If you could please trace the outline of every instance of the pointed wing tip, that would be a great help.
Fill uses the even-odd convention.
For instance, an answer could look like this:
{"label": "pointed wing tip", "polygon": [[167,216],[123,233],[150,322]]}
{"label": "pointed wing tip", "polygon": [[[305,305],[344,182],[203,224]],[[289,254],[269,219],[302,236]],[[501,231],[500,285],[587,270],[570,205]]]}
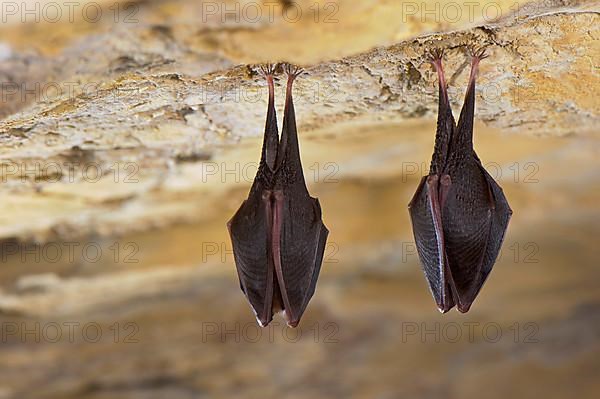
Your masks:
{"label": "pointed wing tip", "polygon": [[265,328],[266,327],[270,324],[271,320],[268,321],[264,320],[260,320],[259,318],[256,318],[258,324],[261,328]]}
{"label": "pointed wing tip", "polygon": [[448,313],[454,306],[454,304],[453,303],[450,307],[449,304],[437,303],[437,307],[439,312],[443,314]]}
{"label": "pointed wing tip", "polygon": [[[256,319],[257,322],[260,327],[263,328],[267,327],[272,321],[272,318],[268,319],[262,319],[257,316]],[[288,327],[292,328],[296,328],[298,325],[300,321],[299,319],[289,320],[286,319],[286,323]]]}
{"label": "pointed wing tip", "polygon": [[472,303],[468,303],[470,304],[459,304],[458,303],[457,308],[460,313],[466,313],[470,310]]}
{"label": "pointed wing tip", "polygon": [[[467,313],[470,310],[471,304],[467,305],[458,305],[457,308],[458,311],[463,314]],[[442,306],[438,305],[438,310],[441,314],[445,314],[449,312],[454,306],[448,308],[444,308],[444,306]]]}
{"label": "pointed wing tip", "polygon": [[263,328],[268,326],[272,320],[272,316],[270,317],[262,317],[258,315],[254,308],[252,308],[255,313],[255,315],[257,322],[259,325],[259,326]]}
{"label": "pointed wing tip", "polygon": [[296,328],[300,322],[301,314],[300,315],[296,317],[293,315],[289,313],[284,310],[282,314],[286,321],[287,326],[291,328]]}
{"label": "pointed wing tip", "polygon": [[[296,318],[292,317],[284,310],[283,309],[282,314],[282,315],[286,321],[287,326],[291,328],[296,328],[300,322],[300,318]],[[255,315],[257,322],[258,323],[260,327],[264,328],[268,326],[272,321],[273,320],[273,316],[269,317],[260,317],[256,312],[254,308],[253,307],[253,311],[255,311]]]}
{"label": "pointed wing tip", "polygon": [[300,322],[301,314],[299,316],[295,316],[289,312],[285,310],[282,310],[282,315],[286,321],[287,326],[291,328],[296,328]]}
{"label": "pointed wing tip", "polygon": [[252,311],[259,326],[264,328],[265,327],[269,325],[273,318],[273,314],[261,314],[261,312],[257,311],[257,310],[250,300],[250,299],[244,289],[243,285],[241,283],[241,288],[244,295],[249,304]]}

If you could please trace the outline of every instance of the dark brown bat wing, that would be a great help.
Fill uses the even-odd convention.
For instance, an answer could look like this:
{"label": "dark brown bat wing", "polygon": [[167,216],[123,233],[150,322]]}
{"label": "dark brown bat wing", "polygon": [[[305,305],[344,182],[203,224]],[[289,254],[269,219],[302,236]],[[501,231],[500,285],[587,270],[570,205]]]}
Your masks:
{"label": "dark brown bat wing", "polygon": [[473,149],[473,127],[475,96],[475,80],[480,60],[486,57],[484,50],[472,50],[472,66],[465,100],[457,126],[455,126],[448,101],[441,59],[441,52],[432,53],[431,60],[437,71],[440,85],[438,119],[435,147],[429,176],[423,178],[409,206],[414,235],[422,265],[433,295],[441,311],[445,312],[456,304],[461,312],[468,311],[490,272],[499,252],[510,217],[512,212],[500,187],[485,170]]}
{"label": "dark brown bat wing", "polygon": [[451,182],[446,199],[441,211],[447,261],[452,274],[455,291],[458,297],[454,298],[460,311],[466,312],[470,306],[480,288],[479,284],[492,223],[492,210],[493,204],[488,183],[478,166],[474,161],[469,165],[463,165],[460,171],[451,174]]}
{"label": "dark brown bat wing", "polygon": [[428,56],[438,75],[439,94],[437,126],[434,151],[432,158],[429,176],[423,177],[409,205],[409,209],[415,241],[424,272],[431,291],[440,311],[446,312],[454,306],[452,291],[452,277],[445,260],[444,236],[441,217],[441,207],[442,199],[440,187],[440,175],[444,171],[449,155],[449,148],[455,128],[455,123],[449,102],[442,63],[443,51],[434,49]]}
{"label": "dark brown bat wing", "polygon": [[302,171],[292,94],[292,82],[302,71],[287,67],[288,83],[281,141],[278,156],[278,185],[282,191],[276,194],[275,221],[280,222],[281,230],[274,233],[280,236],[280,247],[275,249],[275,267],[289,326],[296,326],[314,292],[324,253],[328,231],[321,219],[321,210],[318,200],[309,196]]}
{"label": "dark brown bat wing", "polygon": [[470,77],[465,100],[451,146],[451,154],[448,161],[447,169],[451,182],[446,198],[442,207],[442,223],[444,231],[447,260],[454,282],[455,299],[460,312],[467,312],[489,274],[498,254],[510,216],[510,209],[501,189],[485,170],[473,149],[473,127],[475,96],[475,82],[479,61],[486,57],[484,50],[472,51],[473,58]]}
{"label": "dark brown bat wing", "polygon": [[228,227],[232,242],[235,261],[241,288],[252,307],[258,321],[262,326],[266,326],[272,319],[272,306],[274,270],[273,258],[271,254],[270,239],[271,232],[270,219],[271,208],[268,199],[264,202],[258,190],[249,196],[229,222]]}
{"label": "dark brown bat wing", "polygon": [[298,323],[307,305],[314,293],[324,253],[328,232],[321,219],[321,208],[317,200],[308,196],[288,195],[282,199],[281,210],[282,214],[280,259],[281,263],[277,266],[277,256],[275,260],[275,268],[289,325],[295,327]]}
{"label": "dark brown bat wing", "polygon": [[482,269],[478,286],[473,296],[476,296],[486,280],[496,260],[501,248],[508,226],[512,213],[511,209],[501,187],[498,185],[481,164],[479,164],[480,168],[486,179],[491,191],[492,197],[491,222],[488,245],[487,244],[485,255],[483,259]]}
{"label": "dark brown bat wing", "polygon": [[441,223],[438,176],[424,176],[418,188],[409,205],[409,209],[416,246],[429,287],[440,311],[445,312],[451,309],[454,305],[451,289],[452,285],[452,277],[446,266],[445,257],[444,235]]}
{"label": "dark brown bat wing", "polygon": [[247,200],[243,204],[227,224],[232,242],[235,261],[241,288],[251,305],[259,323],[263,326],[267,325],[272,319],[273,295],[277,289],[276,285],[272,249],[272,205],[271,190],[274,179],[274,170],[278,147],[278,131],[276,115],[274,104],[274,85],[272,76],[275,69],[274,64],[262,69],[268,83],[269,97],[260,164]]}
{"label": "dark brown bat wing", "polygon": [[442,213],[442,222],[444,230],[446,253],[455,286],[457,306],[461,312],[467,312],[478,294],[491,271],[500,250],[512,212],[502,190],[477,160],[473,159],[471,164],[454,177]]}

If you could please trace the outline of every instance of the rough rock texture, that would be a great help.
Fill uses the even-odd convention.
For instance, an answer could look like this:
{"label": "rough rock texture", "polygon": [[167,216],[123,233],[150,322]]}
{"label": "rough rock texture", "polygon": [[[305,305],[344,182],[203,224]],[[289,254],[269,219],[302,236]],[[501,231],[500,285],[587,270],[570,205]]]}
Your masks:
{"label": "rough rock texture", "polygon": [[[45,98],[0,122],[0,153],[6,161],[0,195],[9,211],[3,215],[0,236],[20,238],[42,237],[66,230],[95,233],[144,229],[150,225],[197,217],[207,205],[203,200],[231,189],[236,179],[217,181],[199,161],[211,160],[221,165],[231,164],[231,151],[242,138],[261,138],[267,89],[262,79],[251,66],[231,66],[231,61],[193,52],[164,33],[168,28],[135,29],[136,34],[117,41],[111,36],[90,39],[63,54],[65,58],[82,51],[93,56],[62,71],[70,82],[78,82],[72,92],[63,81],[56,84],[67,92],[59,97]],[[453,105],[460,106],[468,73],[468,61],[462,43],[487,46],[491,57],[482,64],[479,82],[478,119],[495,128],[524,135],[560,136],[591,133],[599,124],[600,104],[597,100],[600,18],[596,11],[547,14],[445,34],[434,34],[337,60],[306,67],[308,74],[298,81],[295,95],[299,116],[299,129],[311,140],[345,140],[344,131],[336,126],[364,119],[395,123],[420,117],[434,118],[436,107],[436,77],[423,57],[426,50],[435,46],[447,48],[446,66]],[[207,192],[202,201],[191,203],[157,200],[198,192]],[[42,215],[29,219],[25,213],[42,199],[53,211],[35,207]],[[246,158],[234,153],[236,162],[256,161],[253,152]],[[135,52],[143,36],[145,52]],[[97,181],[94,172],[100,171],[106,176]],[[278,86],[278,94],[281,99],[284,88]],[[320,160],[326,161],[326,150]]]}
{"label": "rough rock texture", "polygon": [[[516,12],[512,1],[497,2],[503,13],[493,21],[480,17],[455,20],[406,14],[408,2],[338,1],[337,24],[311,23],[316,14],[306,13],[300,22],[290,23],[277,12],[274,21],[220,20],[219,14],[199,23],[199,1],[135,1],[137,23],[114,23],[109,12],[99,23],[27,24],[9,23],[0,27],[0,76],[4,85],[0,126],[0,256],[0,398],[198,398],[313,397],[317,398],[482,397],[596,398],[600,346],[600,298],[598,294],[599,174],[600,7],[597,1],[548,1],[526,4]],[[317,292],[296,334],[278,325],[256,337],[255,322],[238,285],[225,223],[245,197],[254,174],[264,123],[267,88],[251,63],[280,59],[303,63],[308,73],[297,80],[295,95],[304,167],[311,193],[319,197],[331,235]],[[422,55],[432,47],[445,47],[452,106],[459,112],[469,70],[463,43],[486,45],[491,57],[482,62],[478,86],[475,146],[486,167],[501,184],[515,212],[501,257],[470,314],[438,315],[418,265],[406,206],[428,164],[432,150],[437,102],[436,77]],[[278,81],[276,103],[281,118],[284,84]],[[23,97],[21,91],[37,85],[34,94]]]}

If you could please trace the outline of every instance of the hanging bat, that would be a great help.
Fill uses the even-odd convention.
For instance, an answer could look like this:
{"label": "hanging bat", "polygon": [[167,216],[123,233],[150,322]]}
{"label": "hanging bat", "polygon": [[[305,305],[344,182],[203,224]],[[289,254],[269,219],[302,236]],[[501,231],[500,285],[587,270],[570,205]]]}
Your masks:
{"label": "hanging bat", "polygon": [[257,173],[247,199],[228,223],[240,285],[250,304],[260,325],[267,326],[275,313],[282,311],[289,326],[296,327],[314,292],[323,257],[328,231],[321,219],[321,208],[317,199],[310,197],[305,182],[300,158],[292,93],[292,86],[295,79],[303,70],[285,64],[284,69],[287,75],[287,85],[281,141],[279,137],[274,101],[274,88],[273,77],[276,67],[270,66],[262,69],[268,84],[269,96],[261,159]]}
{"label": "hanging bat", "polygon": [[440,311],[444,314],[456,305],[462,314],[468,311],[492,269],[499,252],[512,212],[501,188],[485,170],[473,148],[473,127],[475,96],[475,83],[479,62],[487,56],[484,50],[469,49],[472,57],[470,76],[464,104],[457,125],[454,120],[449,102],[442,63],[443,52],[439,50],[430,53],[430,60],[437,71],[439,83],[439,104],[435,144],[429,174],[422,179],[409,205],[409,210],[417,249],[429,287]]}

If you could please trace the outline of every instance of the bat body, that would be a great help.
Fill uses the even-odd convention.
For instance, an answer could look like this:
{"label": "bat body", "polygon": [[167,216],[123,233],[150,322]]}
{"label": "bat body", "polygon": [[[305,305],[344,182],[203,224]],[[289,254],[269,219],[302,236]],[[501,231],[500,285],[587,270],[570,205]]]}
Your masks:
{"label": "bat body", "polygon": [[409,209],[417,249],[429,287],[440,311],[444,314],[456,305],[460,313],[468,311],[492,269],[499,252],[512,212],[501,188],[485,170],[473,148],[473,128],[476,76],[480,60],[486,57],[485,51],[472,51],[471,71],[465,100],[457,125],[454,120],[448,98],[441,59],[442,51],[433,54],[432,62],[438,74],[439,84],[439,105],[436,138],[429,175],[424,177],[409,205]]}
{"label": "bat body", "polygon": [[283,124],[280,141],[274,104],[273,66],[264,70],[269,88],[269,102],[260,164],[248,197],[228,223],[240,285],[250,304],[260,325],[264,327],[272,320],[273,314],[282,310],[289,326],[296,327],[314,292],[323,257],[328,231],[322,221],[320,204],[317,199],[310,197],[305,182],[300,158],[292,93],[292,83],[301,71],[286,65],[288,77]]}

